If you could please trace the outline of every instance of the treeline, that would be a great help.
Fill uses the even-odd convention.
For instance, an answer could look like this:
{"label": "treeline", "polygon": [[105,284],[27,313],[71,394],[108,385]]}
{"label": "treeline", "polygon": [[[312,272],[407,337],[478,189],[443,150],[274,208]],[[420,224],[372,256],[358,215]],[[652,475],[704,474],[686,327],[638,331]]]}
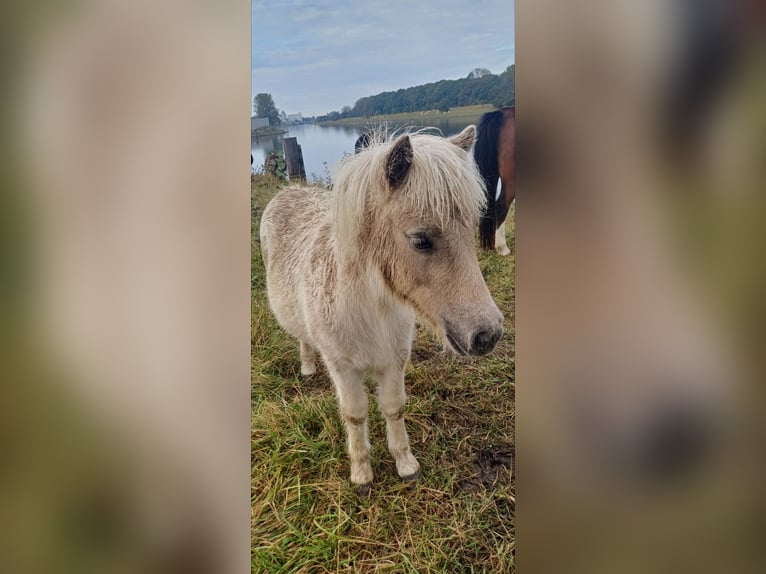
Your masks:
{"label": "treeline", "polygon": [[326,115],[317,117],[316,121],[334,120],[349,117],[361,117],[438,109],[445,112],[454,107],[483,104],[491,104],[498,107],[515,104],[515,65],[510,65],[505,71],[498,75],[493,74],[486,69],[478,68],[472,71],[467,77],[456,80],[443,80],[436,82],[360,98],[353,107],[345,106],[340,112],[334,111]]}

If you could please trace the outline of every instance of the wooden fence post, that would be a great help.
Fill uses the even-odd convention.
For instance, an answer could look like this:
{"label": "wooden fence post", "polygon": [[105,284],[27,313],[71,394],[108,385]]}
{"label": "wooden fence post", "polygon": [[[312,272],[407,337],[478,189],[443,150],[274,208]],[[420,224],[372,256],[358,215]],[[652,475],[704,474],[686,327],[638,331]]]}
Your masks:
{"label": "wooden fence post", "polygon": [[289,137],[287,138],[283,138],[283,149],[287,167],[288,175],[291,179],[295,178],[305,180],[306,178],[305,170],[301,147],[297,142],[297,137]]}

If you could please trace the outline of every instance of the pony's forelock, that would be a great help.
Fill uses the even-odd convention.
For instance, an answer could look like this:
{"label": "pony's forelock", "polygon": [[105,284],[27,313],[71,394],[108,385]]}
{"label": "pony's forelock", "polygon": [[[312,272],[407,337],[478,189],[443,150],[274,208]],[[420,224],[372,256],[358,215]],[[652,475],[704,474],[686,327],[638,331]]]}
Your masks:
{"label": "pony's forelock", "polygon": [[475,226],[481,213],[486,207],[486,197],[483,180],[471,157],[454,144],[424,130],[403,133],[385,140],[380,132],[371,133],[371,145],[361,153],[344,159],[338,172],[332,194],[330,212],[338,246],[345,250],[354,250],[369,202],[373,202],[370,206],[379,205],[378,199],[391,192],[385,177],[385,163],[394,141],[405,134],[410,137],[413,149],[413,162],[404,184],[395,193],[402,194],[402,199],[414,208],[419,216],[433,218],[444,228],[453,223]]}

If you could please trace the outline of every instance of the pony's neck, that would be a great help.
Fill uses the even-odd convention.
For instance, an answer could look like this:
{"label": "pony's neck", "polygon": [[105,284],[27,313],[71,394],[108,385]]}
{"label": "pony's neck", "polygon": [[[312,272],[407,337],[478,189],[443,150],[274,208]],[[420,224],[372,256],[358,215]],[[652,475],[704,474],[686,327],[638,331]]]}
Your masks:
{"label": "pony's neck", "polygon": [[345,298],[356,300],[361,304],[368,305],[374,304],[382,312],[403,306],[401,302],[390,290],[386,285],[381,272],[374,263],[373,259],[356,246],[353,252],[340,253],[336,243],[335,256],[337,267],[338,286],[342,291]]}

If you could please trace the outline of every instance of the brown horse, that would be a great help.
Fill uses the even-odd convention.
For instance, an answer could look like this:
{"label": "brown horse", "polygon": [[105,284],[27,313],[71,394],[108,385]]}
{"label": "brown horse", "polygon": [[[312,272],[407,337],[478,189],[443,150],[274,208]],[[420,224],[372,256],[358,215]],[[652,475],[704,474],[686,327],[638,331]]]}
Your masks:
{"label": "brown horse", "polygon": [[[482,248],[489,250],[496,249],[502,256],[511,253],[506,244],[504,223],[515,194],[514,179],[515,107],[504,107],[483,115],[480,121],[474,151],[474,158],[485,182],[487,197],[487,208],[480,222],[479,230]],[[499,197],[497,191],[499,181],[500,190]]]}

